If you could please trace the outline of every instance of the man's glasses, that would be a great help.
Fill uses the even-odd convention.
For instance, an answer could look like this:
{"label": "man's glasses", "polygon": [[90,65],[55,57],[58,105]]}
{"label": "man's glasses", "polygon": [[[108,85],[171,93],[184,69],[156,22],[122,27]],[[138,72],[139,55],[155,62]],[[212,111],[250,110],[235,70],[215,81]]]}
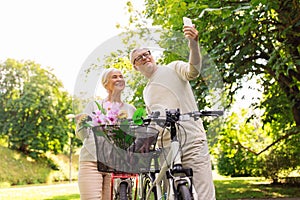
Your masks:
{"label": "man's glasses", "polygon": [[135,64],[135,62],[140,62],[143,58],[147,58],[152,54],[150,53],[152,52],[148,51],[144,53],[135,58],[133,64]]}

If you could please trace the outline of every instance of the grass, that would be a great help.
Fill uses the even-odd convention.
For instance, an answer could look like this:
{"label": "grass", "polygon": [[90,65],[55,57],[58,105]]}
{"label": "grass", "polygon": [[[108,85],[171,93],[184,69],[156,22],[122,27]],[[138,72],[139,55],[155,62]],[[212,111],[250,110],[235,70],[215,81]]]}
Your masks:
{"label": "grass", "polygon": [[[35,162],[5,147],[0,144],[0,155],[1,159],[0,166],[0,199],[11,200],[80,200],[78,187],[76,182],[64,184],[61,182],[68,180],[69,170],[68,161],[68,157],[64,155],[60,155],[56,156],[50,155],[52,159],[61,168],[57,171],[54,171],[46,167],[44,163]],[[216,191],[217,200],[243,199],[274,198],[299,197],[300,200],[300,185],[272,185],[269,181],[262,178],[231,178],[220,176],[214,172],[214,180]],[[72,174],[75,181],[77,179],[78,157],[74,156]],[[23,185],[27,183],[32,183],[29,185]],[[50,185],[48,183],[56,183]]]}
{"label": "grass", "polygon": [[288,198],[300,197],[300,189],[299,185],[274,185],[269,182],[263,178],[227,178],[220,180],[215,180],[216,194],[218,200],[239,199],[252,199],[281,198]]}
{"label": "grass", "polygon": [[62,184],[44,185],[40,185],[22,186],[24,187],[18,186],[7,188],[1,188],[0,191],[0,199],[11,200],[80,200],[80,198],[78,188],[76,183],[71,183],[73,184]]}
{"label": "grass", "polygon": [[18,153],[0,145],[0,154],[1,158],[0,167],[0,187],[14,185],[28,184],[42,183],[47,181],[47,177],[51,171],[49,168],[45,167],[45,163],[36,162],[29,160],[24,156]]}
{"label": "grass", "polygon": [[[300,190],[299,186],[277,185],[273,185],[269,182],[261,178],[230,178],[222,177],[215,181],[217,200],[249,199],[284,198],[288,197],[292,198],[299,197],[300,200]],[[7,188],[0,188],[0,199],[13,200],[76,200],[80,200],[80,198],[77,183],[76,182],[69,184],[40,185],[26,186],[24,187],[18,186]]]}
{"label": "grass", "polygon": [[[51,169],[49,165],[45,162],[37,162],[27,157],[0,144],[0,155],[1,159],[0,166],[0,187],[7,187],[17,185],[35,184],[44,183],[51,183],[64,181],[69,180],[69,170],[68,155],[48,155],[58,167],[60,169],[56,170]],[[73,180],[77,179],[78,159],[78,155],[73,156],[72,172],[72,178]]]}

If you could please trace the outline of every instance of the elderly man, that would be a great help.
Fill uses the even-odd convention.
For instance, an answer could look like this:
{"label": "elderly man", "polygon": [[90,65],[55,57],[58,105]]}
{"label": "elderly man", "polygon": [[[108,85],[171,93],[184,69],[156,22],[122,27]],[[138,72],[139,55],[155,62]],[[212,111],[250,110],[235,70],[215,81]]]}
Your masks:
{"label": "elderly man", "polygon": [[[165,111],[165,109],[175,109],[179,108],[182,113],[184,113],[198,110],[194,95],[191,88],[189,81],[198,77],[201,67],[201,57],[198,39],[198,32],[194,26],[184,26],[183,31],[185,36],[188,40],[189,44],[190,52],[189,62],[177,61],[172,62],[166,66],[158,66],[153,58],[149,49],[145,48],[137,48],[132,51],[130,57],[133,67],[148,79],[148,83],[143,92],[144,99],[148,112],[160,111],[162,115]],[[181,122],[186,131],[187,140],[182,149],[182,163],[184,168],[193,168],[193,182],[199,199],[211,200],[215,199],[215,191],[212,176],[212,172],[211,161],[207,141],[206,134],[201,118],[197,121]],[[169,139],[164,136],[164,140],[166,141]]]}

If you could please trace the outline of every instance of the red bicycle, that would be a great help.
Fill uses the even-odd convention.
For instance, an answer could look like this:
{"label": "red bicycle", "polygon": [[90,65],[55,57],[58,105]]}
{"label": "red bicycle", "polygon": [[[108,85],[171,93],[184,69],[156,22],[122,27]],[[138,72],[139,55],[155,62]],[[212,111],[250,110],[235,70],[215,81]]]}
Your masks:
{"label": "red bicycle", "polygon": [[[112,191],[111,195],[111,199],[118,200],[128,200],[126,199],[132,200],[136,200],[137,198],[138,179],[139,175],[137,174],[123,173],[113,172],[111,178],[111,191]],[[133,188],[135,188],[135,191],[133,195],[132,191],[133,193]]]}

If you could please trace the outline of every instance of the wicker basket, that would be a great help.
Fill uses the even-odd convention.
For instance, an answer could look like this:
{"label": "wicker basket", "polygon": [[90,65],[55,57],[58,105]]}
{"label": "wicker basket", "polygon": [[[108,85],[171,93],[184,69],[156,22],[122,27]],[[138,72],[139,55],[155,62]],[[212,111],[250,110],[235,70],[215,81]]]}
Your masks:
{"label": "wicker basket", "polygon": [[153,159],[158,157],[156,151],[154,150],[156,141],[159,132],[156,128],[142,126],[122,125],[105,125],[92,128],[94,135],[96,147],[97,160],[98,166],[98,171],[107,172],[115,172],[138,173],[146,172],[153,169],[153,164],[152,166]]}

